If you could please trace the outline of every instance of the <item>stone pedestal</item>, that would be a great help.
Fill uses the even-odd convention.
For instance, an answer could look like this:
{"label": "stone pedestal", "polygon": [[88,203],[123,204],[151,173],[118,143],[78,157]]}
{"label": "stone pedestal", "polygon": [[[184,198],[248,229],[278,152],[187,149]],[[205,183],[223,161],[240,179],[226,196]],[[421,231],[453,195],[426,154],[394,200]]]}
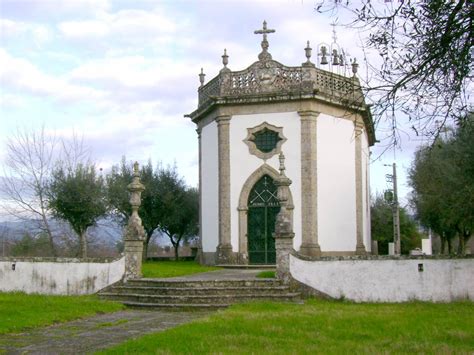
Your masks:
{"label": "stone pedestal", "polygon": [[144,242],[143,240],[129,239],[124,241],[125,267],[125,274],[124,276],[125,280],[138,278],[142,278],[142,258]]}
{"label": "stone pedestal", "polygon": [[274,239],[275,237],[276,261],[276,277],[284,284],[289,284],[292,279],[290,271],[290,254],[294,252],[293,245],[293,237],[294,239],[292,208],[291,209],[288,202],[290,192],[289,187],[292,183],[290,179],[286,177],[285,173],[284,156],[281,152],[279,157],[280,163],[280,175],[278,179],[276,179],[275,184],[278,188],[277,195],[280,202],[280,210],[276,219]]}
{"label": "stone pedestal", "polygon": [[289,284],[292,279],[290,271],[290,254],[294,251],[293,246],[293,242],[294,234],[292,230],[291,222],[286,218],[289,216],[283,216],[279,215],[277,218],[275,236],[276,262],[276,275],[277,279],[281,280],[283,284]]}

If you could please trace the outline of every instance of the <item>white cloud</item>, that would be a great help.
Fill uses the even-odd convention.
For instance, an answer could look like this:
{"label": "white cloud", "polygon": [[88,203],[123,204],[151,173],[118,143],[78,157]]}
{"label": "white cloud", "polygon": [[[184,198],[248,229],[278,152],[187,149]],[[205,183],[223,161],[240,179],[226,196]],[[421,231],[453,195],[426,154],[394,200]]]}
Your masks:
{"label": "white cloud", "polygon": [[71,102],[81,100],[89,100],[103,98],[104,94],[92,88],[70,84],[62,78],[45,74],[34,65],[25,59],[13,57],[3,49],[0,48],[0,80],[2,88],[5,92],[11,90],[35,96],[39,96],[50,97],[57,100]]}
{"label": "white cloud", "polygon": [[105,37],[115,37],[120,41],[131,40],[140,41],[151,38],[153,39],[159,36],[171,34],[175,32],[179,24],[168,17],[160,10],[156,10],[152,12],[140,10],[122,10],[115,13],[103,13],[91,20],[73,21],[67,21],[59,23],[58,27],[60,31],[66,38],[77,39],[90,39],[95,41]]}

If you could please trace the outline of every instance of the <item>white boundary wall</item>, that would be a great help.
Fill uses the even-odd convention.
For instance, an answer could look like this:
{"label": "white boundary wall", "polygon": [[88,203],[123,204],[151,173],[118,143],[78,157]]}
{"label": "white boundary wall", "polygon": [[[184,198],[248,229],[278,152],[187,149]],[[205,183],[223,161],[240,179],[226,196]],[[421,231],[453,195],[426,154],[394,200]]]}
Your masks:
{"label": "white boundary wall", "polygon": [[0,258],[0,291],[7,292],[21,291],[27,293],[66,295],[92,294],[122,279],[125,269],[125,257],[109,262],[101,262],[92,260],[89,262],[84,262],[78,259],[73,259],[59,258],[53,261],[40,258]]}
{"label": "white boundary wall", "polygon": [[[308,286],[333,298],[343,298],[358,302],[400,302],[416,300],[439,302],[447,302],[456,300],[467,299],[474,301],[474,258],[468,259],[415,259],[337,260],[304,261],[290,254],[290,271],[294,279]],[[423,271],[419,271],[419,264],[422,264]]]}

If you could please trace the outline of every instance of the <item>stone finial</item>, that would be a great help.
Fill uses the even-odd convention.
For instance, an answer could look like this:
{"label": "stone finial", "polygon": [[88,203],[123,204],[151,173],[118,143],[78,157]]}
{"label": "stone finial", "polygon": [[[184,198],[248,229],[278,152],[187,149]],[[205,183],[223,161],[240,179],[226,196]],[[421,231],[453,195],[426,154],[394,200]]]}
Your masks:
{"label": "stone finial", "polygon": [[229,56],[227,54],[226,49],[224,49],[224,54],[222,56],[222,62],[224,66],[224,68],[226,68],[228,63],[228,60]]}
{"label": "stone finial", "polygon": [[263,61],[267,60],[271,60],[272,58],[270,53],[268,53],[269,43],[267,39],[267,34],[277,32],[273,29],[267,29],[267,22],[263,20],[263,28],[260,30],[256,30],[255,29],[254,34],[263,34],[263,38],[261,43],[262,51],[258,56],[259,60]]}
{"label": "stone finial", "polygon": [[284,156],[283,152],[280,152],[279,157],[279,161],[280,165],[279,166],[280,176],[285,176],[285,172],[284,172],[286,169],[284,164],[285,160],[285,156]]}
{"label": "stone finial", "polygon": [[140,182],[138,162],[135,162],[133,169],[133,175],[132,182],[126,187],[130,193],[130,202],[132,209],[132,213],[129,219],[125,232],[124,240],[125,266],[125,280],[133,278],[137,278],[141,277],[141,271],[143,247],[143,242],[145,238],[145,232],[140,218],[138,214],[138,210],[141,204],[141,194],[145,189],[144,185]]}
{"label": "stone finial", "polygon": [[304,64],[303,62],[303,66],[309,66],[314,67],[314,65],[310,60],[312,53],[312,48],[310,47],[310,43],[308,39],[307,44],[307,45],[305,49],[305,55],[307,59],[307,60]]}
{"label": "stone finial", "polygon": [[356,60],[356,59],[355,57],[352,61],[351,59],[351,63],[353,75],[355,77],[357,73],[359,65]]}
{"label": "stone finial", "polygon": [[205,79],[206,74],[204,74],[203,69],[202,67],[201,70],[201,71],[199,75],[200,86],[202,87],[204,85]]}
{"label": "stone finial", "polygon": [[292,206],[289,206],[289,198],[290,192],[289,187],[292,182],[285,174],[285,166],[284,164],[285,158],[282,152],[279,156],[280,166],[280,175],[274,182],[277,187],[277,197],[280,203],[280,210],[277,216],[275,226],[275,232],[274,236],[275,240],[276,258],[276,272],[277,278],[287,285],[292,279],[289,267],[290,254],[293,252],[293,239],[294,235],[293,228]]}

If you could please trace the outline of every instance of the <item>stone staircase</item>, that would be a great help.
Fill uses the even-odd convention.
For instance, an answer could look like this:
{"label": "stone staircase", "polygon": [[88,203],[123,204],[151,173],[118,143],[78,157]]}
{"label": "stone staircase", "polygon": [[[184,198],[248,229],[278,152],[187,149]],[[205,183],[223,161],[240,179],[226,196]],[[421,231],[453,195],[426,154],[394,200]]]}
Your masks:
{"label": "stone staircase", "polygon": [[119,301],[129,307],[151,309],[157,308],[178,309],[182,308],[193,309],[208,309],[225,308],[232,304],[257,300],[267,300],[297,302],[301,302],[301,295],[290,290],[288,286],[282,285],[278,280],[272,279],[213,280],[183,280],[149,279],[144,278],[131,280],[113,285],[99,292],[99,296],[103,299]]}

